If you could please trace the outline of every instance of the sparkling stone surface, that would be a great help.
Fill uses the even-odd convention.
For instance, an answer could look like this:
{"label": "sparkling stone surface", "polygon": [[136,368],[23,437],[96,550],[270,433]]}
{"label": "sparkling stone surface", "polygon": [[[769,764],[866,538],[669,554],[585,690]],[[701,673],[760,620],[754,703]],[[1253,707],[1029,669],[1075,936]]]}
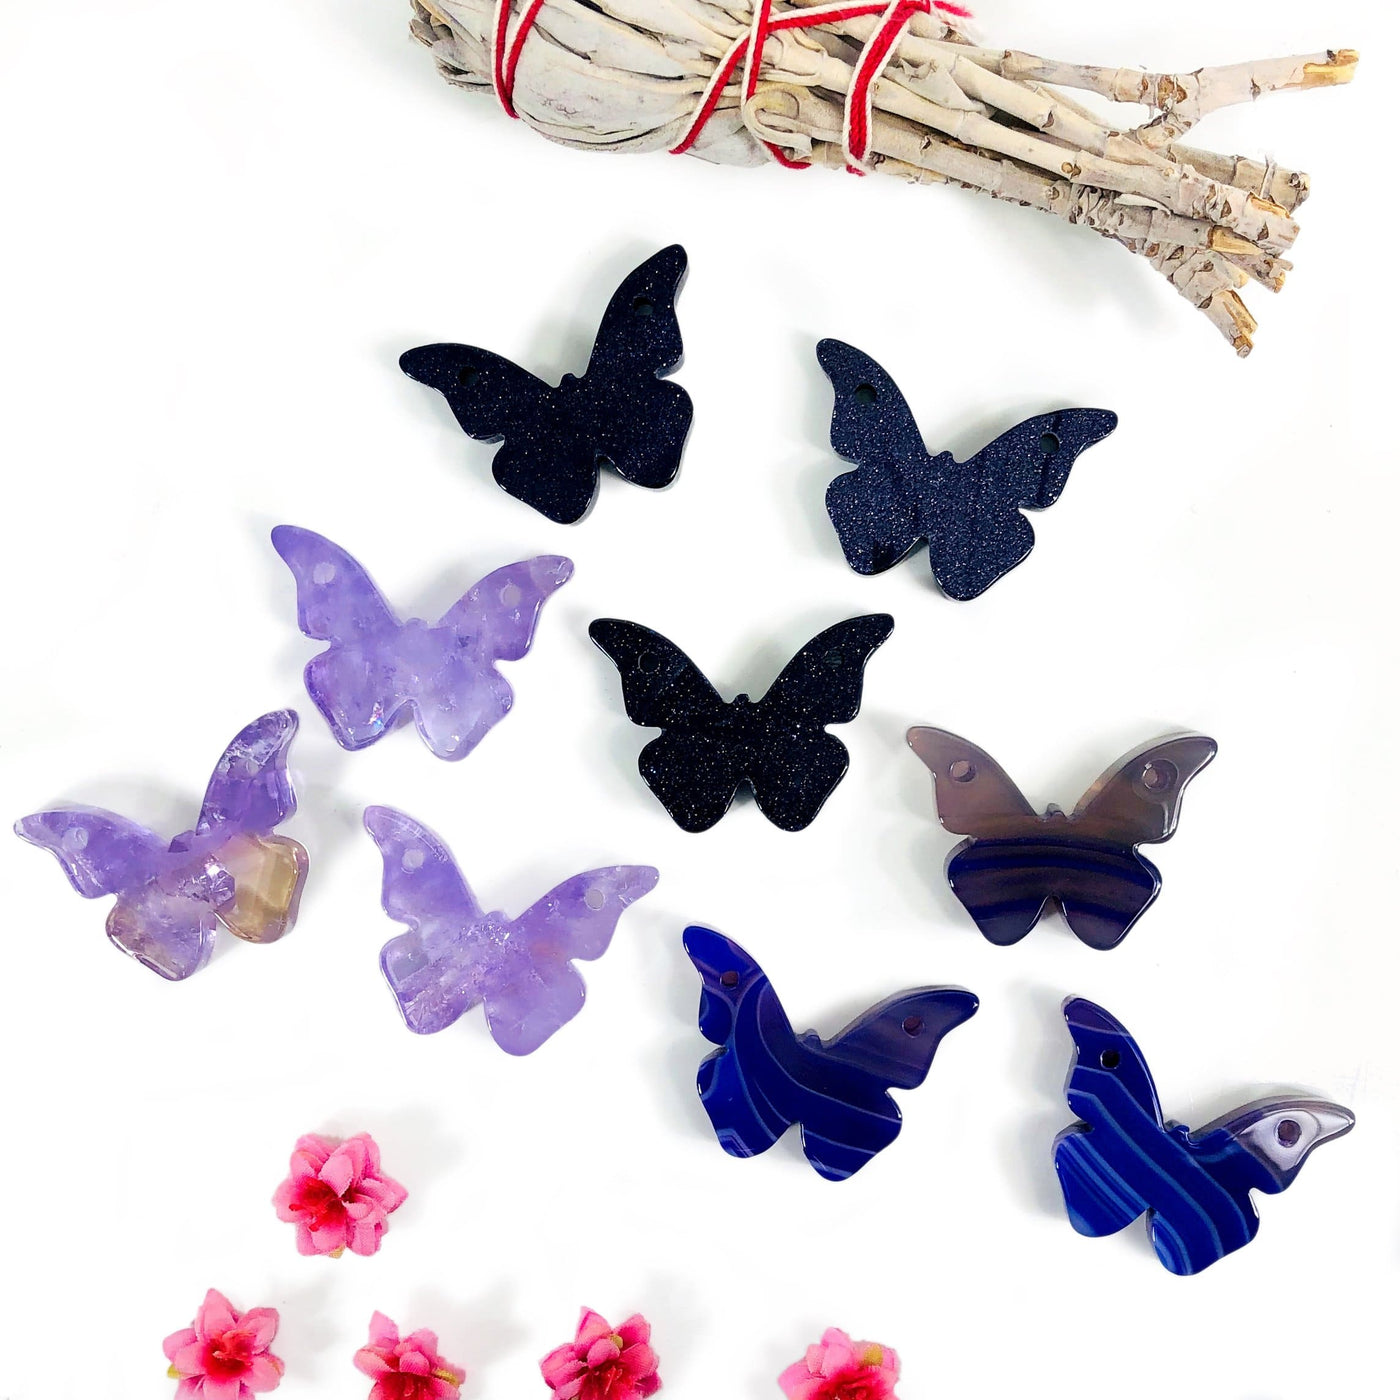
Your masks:
{"label": "sparkling stone surface", "polygon": [[304,669],[308,693],[343,748],[356,751],[378,741],[402,712],[413,714],[420,736],[436,756],[453,761],[465,757],[513,705],[513,692],[495,664],[520,659],[528,652],[543,603],[572,576],[573,562],[561,556],[541,556],[500,568],[473,585],[435,624],[414,618],[402,623],[364,568],[341,547],[309,530],[283,525],[272,530],[273,545],[296,577],[299,627],[306,636],[332,644]]}
{"label": "sparkling stone surface", "polygon": [[690,397],[679,385],[661,378],[676,368],[682,358],[682,341],[674,303],[687,266],[684,249],[674,244],[649,258],[626,277],[608,302],[585,373],[566,376],[554,388],[500,355],[476,346],[448,343],[421,346],[404,353],[399,364],[408,376],[443,393],[463,430],[474,439],[503,442],[493,461],[493,476],[504,490],[558,523],[575,523],[588,513],[597,492],[602,466],[631,483],[650,489],[662,489],[675,479],[694,412]]}
{"label": "sparkling stone surface", "polygon": [[829,339],[819,342],[817,356],[832,383],[835,397],[829,438],[836,453],[859,466],[834,480],[827,491],[827,510],[852,570],[873,575],[895,566],[926,540],[934,579],[947,596],[964,601],[977,596],[1029,556],[1036,536],[1022,510],[1045,510],[1058,500],[1078,455],[1113,432],[1118,420],[1112,411],[1068,409],[1027,419],[994,440],[966,462],[957,462],[949,452],[929,455],[914,417],[894,380],[871,357],[843,342]]}
{"label": "sparkling stone surface", "polygon": [[420,822],[392,808],[377,806],[366,809],[364,823],[384,859],[382,906],[391,917],[408,925],[409,931],[390,940],[381,951],[381,967],[409,1028],[420,1035],[440,1032],[477,1004],[483,1004],[490,1032],[500,1048],[515,1056],[531,1053],[577,1014],[585,1000],[585,986],[572,961],[598,959],[607,949],[623,910],[654,888],[659,873],[651,867],[617,866],[582,873],[559,885],[515,919],[481,909],[443,841]]}
{"label": "sparkling stone surface", "polygon": [[167,843],[150,830],[111,811],[87,807],[56,808],[20,819],[15,829],[21,837],[54,853],[75,889],[87,899],[112,894],[118,898],[107,920],[107,934],[118,947],[170,981],[188,977],[209,961],[216,931],[222,926],[248,942],[275,942],[294,922],[309,860],[303,847],[273,830],[296,810],[295,796],[286,767],[286,752],[298,724],[294,711],[279,711],[262,716],[240,732],[226,748],[210,780],[195,827]]}

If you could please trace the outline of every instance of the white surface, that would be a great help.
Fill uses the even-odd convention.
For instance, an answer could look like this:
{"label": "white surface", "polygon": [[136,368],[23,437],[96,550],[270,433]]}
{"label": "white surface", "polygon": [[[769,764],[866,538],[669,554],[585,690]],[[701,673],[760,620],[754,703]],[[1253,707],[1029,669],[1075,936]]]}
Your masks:
{"label": "white surface", "polygon": [[[105,902],[80,901],[47,854],[0,840],[5,907],[0,1395],[11,1400],[145,1400],[168,1393],[160,1344],[215,1284],[241,1306],[277,1305],[289,1400],[342,1400],[369,1388],[349,1364],[373,1309],[439,1332],[473,1399],[542,1394],[535,1359],[571,1332],[579,1305],[651,1317],[669,1395],[773,1400],[775,1374],[830,1322],[901,1349],[907,1399],[1017,1395],[1256,1400],[1388,1392],[1397,1274],[1395,529],[1392,291],[1360,276],[1395,224],[1364,187],[1364,129],[1382,130],[1397,29],[1388,6],[986,2],[987,37],[1066,57],[1169,68],[1353,43],[1369,59],[1356,86],[1219,115],[1200,134],[1212,148],[1273,153],[1315,175],[1294,277],[1280,299],[1254,289],[1260,349],[1245,365],[1148,268],[1080,230],[950,190],[559,151],[437,79],[397,0],[248,0],[240,5],[7,1],[0,9],[5,511],[6,709],[0,753],[6,820],[64,799],[109,805],[170,833],[186,825],[220,745],[254,715],[290,703],[304,716],[293,754],[312,869],[297,929],[277,947],[227,946],[189,983],[169,986],[106,945]],[[1358,1111],[1355,1133],[1318,1153],[1245,1251],[1189,1281],[1159,1268],[1140,1229],[1089,1242],[1066,1224],[1049,1158],[1069,1049],[1057,1005],[1070,991],[1101,999],[1142,1041],[1170,1114],[1194,1123],[1275,1088],[1323,1093]],[[902,743],[910,722],[940,723],[984,744],[1038,802],[1071,802],[1107,762],[1145,737],[1188,726],[1217,736],[1221,755],[1187,795],[1157,907],[1112,956],[1085,950],[1053,919],[1012,951],[987,946],[946,891],[928,776]],[[697,420],[677,487],[655,495],[609,479],[584,525],[558,528],[503,495],[439,398],[397,372],[400,350],[436,338],[482,342],[550,376],[580,368],[610,288],[643,255],[679,239],[692,259],[680,309]],[[822,334],[863,346],[900,380],[931,443],[967,453],[1025,414],[1076,403],[1117,409],[1120,432],[1081,459],[1029,562],[971,606],[936,597],[921,561],[870,581],[846,571],[823,511],[829,390],[811,351]],[[797,1022],[829,1031],[887,991],[930,980],[974,988],[983,1010],[946,1041],[897,1144],[848,1185],[819,1181],[788,1142],[757,1163],[723,1156],[694,1097],[696,980],[678,941],[686,921],[711,921],[761,957]],[[537,552],[568,552],[578,573],[546,610],[533,655],[509,670],[518,708],[460,767],[435,761],[409,731],[348,756],[304,697],[292,581],[266,538],[279,520],[317,528],[359,556],[399,607],[433,617],[488,568]],[[795,648],[831,620],[887,608],[898,628],[871,665],[848,778],[807,834],[783,835],[746,803],[705,837],[680,833],[643,788],[614,670],[585,636],[594,615],[628,615],[672,635],[726,691],[760,692]],[[529,1060],[499,1054],[475,1014],[435,1039],[408,1036],[379,977],[379,860],[358,819],[367,802],[398,804],[446,836],[482,899],[516,912],[561,876],[612,860],[655,863],[662,884],[624,919],[578,1019]],[[268,1202],[299,1132],[371,1130],[411,1194],[375,1259],[301,1259]]]}

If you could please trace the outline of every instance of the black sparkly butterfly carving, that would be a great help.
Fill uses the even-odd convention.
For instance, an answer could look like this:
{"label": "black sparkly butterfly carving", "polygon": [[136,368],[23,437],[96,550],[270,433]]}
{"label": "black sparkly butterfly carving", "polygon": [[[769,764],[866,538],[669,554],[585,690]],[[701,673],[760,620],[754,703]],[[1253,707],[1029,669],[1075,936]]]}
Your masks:
{"label": "black sparkly butterfly carving", "polygon": [[626,711],[633,723],[664,730],[641,750],[640,774],[678,825],[691,833],[706,830],[723,818],[741,784],[748,783],[763,814],[784,831],[799,831],[810,824],[848,769],[849,753],[843,743],[825,730],[825,725],[851,722],[860,710],[865,664],[894,628],[891,616],[880,614],[852,618],[826,629],[801,649],[758,701],[741,694],[727,704],[697,667],[673,642],[636,622],[602,618],[590,624],[590,636],[619,668]]}
{"label": "black sparkly butterfly carving", "polygon": [[558,523],[575,523],[586,514],[595,496],[602,466],[634,484],[656,490],[674,481],[693,416],[692,400],[683,388],[661,378],[680,364],[683,348],[674,302],[688,265],[684,249],[675,244],[653,255],[625,278],[607,305],[584,375],[568,374],[554,387],[501,356],[478,347],[447,343],[420,346],[401,355],[400,366],[408,376],[442,392],[465,433],[482,441],[504,441],[493,460],[494,479],[505,491]]}
{"label": "black sparkly butterfly carving", "polygon": [[907,403],[891,376],[865,353],[841,341],[821,340],[816,353],[835,390],[830,438],[836,453],[859,466],[830,483],[825,502],[850,568],[868,576],[894,567],[927,539],[932,572],[940,588],[953,599],[968,600],[979,595],[1028,556],[1036,539],[1022,509],[1046,510],[1059,498],[1078,454],[1115,430],[1117,415],[1098,409],[1070,409],[1026,419],[961,464],[949,453],[929,454]]}

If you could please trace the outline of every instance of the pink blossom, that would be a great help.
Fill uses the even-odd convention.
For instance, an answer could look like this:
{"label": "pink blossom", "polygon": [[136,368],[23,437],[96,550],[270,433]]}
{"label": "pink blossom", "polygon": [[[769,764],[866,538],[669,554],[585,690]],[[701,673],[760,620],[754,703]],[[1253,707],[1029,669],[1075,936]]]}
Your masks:
{"label": "pink blossom", "polygon": [[421,1329],[401,1339],[397,1326],[383,1314],[375,1312],[370,1322],[369,1343],[355,1352],[354,1363],[359,1370],[375,1380],[368,1400],[459,1400],[459,1387],[465,1378],[465,1372],[445,1361],[438,1352],[436,1333]]}
{"label": "pink blossom", "polygon": [[639,1315],[632,1316],[615,1330],[597,1312],[584,1309],[574,1342],[555,1349],[541,1363],[541,1372],[552,1393],[552,1400],[637,1400],[654,1395],[661,1387],[656,1356],[649,1344],[651,1326]]}
{"label": "pink blossom", "polygon": [[210,1289],[191,1326],[167,1336],[162,1346],[171,1363],[167,1375],[179,1381],[175,1400],[242,1400],[278,1388],[284,1365],[269,1349],[278,1329],[279,1315],[274,1308],[255,1308],[240,1314],[220,1292]]}
{"label": "pink blossom", "polygon": [[301,1254],[340,1256],[347,1247],[359,1256],[377,1253],[390,1214],[402,1204],[408,1194],[400,1184],[381,1171],[378,1146],[366,1132],[341,1141],[311,1133],[299,1139],[290,1160],[290,1176],[278,1188],[273,1199],[279,1219],[296,1224],[298,1249]]}
{"label": "pink blossom", "polygon": [[897,1400],[894,1387],[899,1378],[900,1364],[895,1350],[870,1342],[857,1342],[841,1329],[829,1327],[818,1344],[809,1347],[804,1358],[786,1369],[778,1380],[787,1400]]}

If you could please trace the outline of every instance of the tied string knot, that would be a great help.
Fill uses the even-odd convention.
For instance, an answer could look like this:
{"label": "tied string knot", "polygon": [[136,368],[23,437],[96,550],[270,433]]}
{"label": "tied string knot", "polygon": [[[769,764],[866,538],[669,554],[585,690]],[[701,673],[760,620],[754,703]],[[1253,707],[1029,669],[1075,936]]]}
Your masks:
{"label": "tied string knot", "polygon": [[[747,104],[758,90],[764,45],[771,34],[878,15],[880,21],[862,46],[846,96],[843,112],[843,144],[847,168],[852,174],[865,175],[869,153],[874,83],[887,65],[893,50],[914,16],[939,12],[966,19],[972,12],[946,0],[856,0],[773,14],[773,0],[756,0],[750,27],[735,40],[720,60],[672,154],[684,154],[694,145],[742,64],[741,104]],[[529,0],[512,32],[510,25],[512,0],[496,0],[491,41],[492,82],[497,99],[509,117],[519,118],[512,98],[521,52],[546,0]],[[780,145],[761,139],[761,144],[775,162],[789,169],[806,169],[809,162],[793,159]]]}

